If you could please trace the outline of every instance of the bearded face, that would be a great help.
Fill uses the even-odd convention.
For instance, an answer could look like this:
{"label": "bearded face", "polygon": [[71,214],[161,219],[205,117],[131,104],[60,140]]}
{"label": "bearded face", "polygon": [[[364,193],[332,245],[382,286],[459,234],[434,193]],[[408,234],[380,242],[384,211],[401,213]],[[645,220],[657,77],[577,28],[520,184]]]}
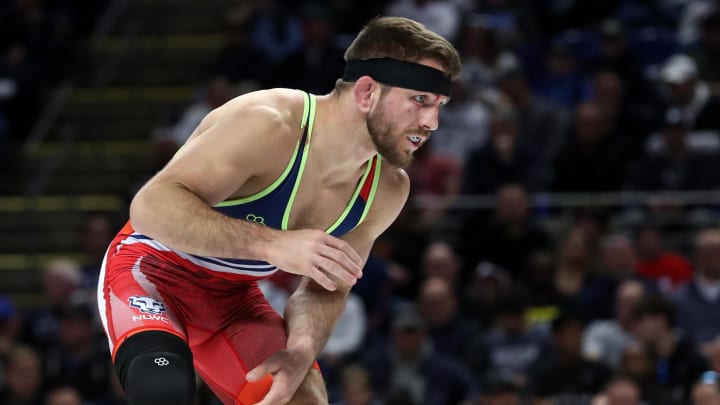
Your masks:
{"label": "bearded face", "polygon": [[373,109],[368,115],[366,122],[367,128],[373,142],[378,152],[387,162],[396,167],[401,168],[407,167],[411,163],[413,159],[412,151],[403,149],[401,145],[404,138],[404,134],[398,130],[396,125],[389,119],[383,106],[383,102],[388,91],[384,89],[381,94],[378,108]]}
{"label": "bearded face", "polygon": [[382,110],[373,110],[368,116],[366,123],[372,140],[380,155],[393,166],[402,168],[408,166],[411,162],[413,158],[412,153],[401,149],[398,145],[397,135],[394,126],[385,116]]}

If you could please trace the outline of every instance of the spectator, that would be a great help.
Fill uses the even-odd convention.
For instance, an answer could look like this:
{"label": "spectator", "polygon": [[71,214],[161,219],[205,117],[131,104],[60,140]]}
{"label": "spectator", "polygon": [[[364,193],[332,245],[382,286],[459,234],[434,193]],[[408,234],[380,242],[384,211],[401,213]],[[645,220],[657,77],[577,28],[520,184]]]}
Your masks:
{"label": "spectator", "polygon": [[[599,52],[597,56],[589,61],[585,70],[589,75],[598,72],[611,72],[626,85],[625,95],[632,106],[647,107],[652,100],[653,93],[643,71],[643,67],[628,45],[626,28],[621,21],[615,18],[608,18],[601,23],[599,29]],[[634,126],[635,123],[622,121],[624,125]]]}
{"label": "spectator", "polygon": [[613,134],[607,132],[607,123],[598,104],[593,102],[584,102],[577,107],[575,121],[574,134],[562,148],[554,162],[554,183],[552,187],[555,191],[577,192],[584,191],[608,191],[619,190],[623,185],[626,172],[625,152],[619,146]]}
{"label": "spectator", "polygon": [[604,237],[600,245],[600,258],[601,264],[600,273],[609,278],[620,282],[624,280],[630,279],[636,276],[637,257],[633,241],[627,236],[623,234],[614,234]]}
{"label": "spectator", "polygon": [[532,93],[524,71],[518,67],[504,71],[499,77],[498,86],[503,95],[508,98],[517,114],[518,134],[518,144],[521,149],[528,150],[540,155],[537,170],[548,170],[560,147],[564,142],[567,135],[570,118],[569,113],[563,108],[548,101],[537,95]]}
{"label": "spectator", "polygon": [[461,55],[463,59],[463,70],[461,74],[461,80],[466,84],[470,97],[474,99],[479,99],[483,98],[491,86],[495,84],[502,72],[512,68],[516,68],[519,64],[518,58],[510,51],[506,49],[501,42],[497,28],[491,25],[488,16],[479,14],[471,14],[467,18],[462,30],[462,40]]}
{"label": "spectator", "polygon": [[433,136],[432,148],[435,154],[450,156],[464,166],[471,152],[476,149],[483,146],[488,140],[490,114],[486,104],[472,97],[466,84],[460,78],[453,82],[453,93],[452,100],[439,113],[439,122],[438,129]]}
{"label": "spectator", "polygon": [[15,346],[9,354],[7,368],[5,372],[6,385],[0,393],[0,403],[7,405],[42,405],[43,389],[43,383],[41,359],[40,355],[30,347],[24,346]]}
{"label": "spectator", "polygon": [[224,43],[215,56],[215,63],[213,69],[214,75],[226,78],[229,82],[234,84],[239,82],[248,81],[255,82],[259,88],[266,88],[271,86],[271,77],[272,65],[263,51],[250,38],[251,31],[249,10],[236,13],[230,13],[226,19],[224,29]]}
{"label": "spectator", "polygon": [[545,63],[544,70],[533,86],[536,92],[543,97],[548,100],[559,105],[570,107],[578,103],[582,98],[584,86],[584,79],[577,65],[576,57],[566,44],[558,43],[554,43],[547,51],[545,55]]}
{"label": "spectator", "polygon": [[420,286],[418,297],[418,308],[421,315],[426,322],[429,334],[438,353],[453,357],[460,362],[464,361],[472,336],[478,332],[475,324],[464,318],[459,309],[459,300],[456,292],[450,283],[445,279],[437,277],[428,277]]}
{"label": "spectator", "polygon": [[422,271],[423,277],[427,279],[433,277],[439,278],[445,280],[451,287],[453,291],[457,291],[460,287],[461,277],[461,259],[450,244],[440,241],[435,241],[428,246],[423,253],[422,260]]}
{"label": "spectator", "polygon": [[658,296],[649,296],[639,301],[634,310],[635,323],[634,332],[636,338],[648,353],[653,364],[655,388],[648,400],[655,404],[686,404],[690,399],[692,386],[707,368],[707,363],[700,355],[692,342],[675,331],[677,318],[676,309],[672,302]]}
{"label": "spectator", "polygon": [[84,399],[91,401],[98,400],[106,396],[110,388],[110,380],[108,375],[110,358],[107,345],[99,337],[99,332],[96,327],[96,308],[86,300],[82,299],[70,303],[63,308],[59,315],[59,338],[57,343],[46,348],[44,370],[45,380],[52,385],[70,385],[78,390]]}
{"label": "spectator", "polygon": [[636,190],[651,191],[670,191],[711,189],[720,184],[720,167],[717,163],[717,157],[698,148],[693,150],[689,143],[687,131],[679,109],[671,109],[667,111],[661,132],[662,149],[653,154],[648,154],[639,161],[633,185]]}
{"label": "spectator", "polygon": [[605,118],[608,132],[614,134],[618,137],[618,142],[627,153],[629,159],[637,159],[642,153],[648,135],[656,128],[656,113],[654,108],[646,103],[632,100],[627,93],[631,90],[633,85],[642,85],[642,82],[631,83],[626,76],[620,76],[614,70],[598,70],[592,77],[589,101],[596,102]]}
{"label": "spectator", "polygon": [[257,45],[270,60],[272,64],[282,61],[286,56],[299,49],[302,44],[302,28],[300,20],[285,7],[284,3],[278,0],[260,0],[255,2],[256,6],[250,21],[250,28],[252,42]]}
{"label": "spectator", "polygon": [[525,273],[534,255],[551,248],[550,238],[534,221],[530,213],[528,197],[524,188],[517,184],[508,184],[503,186],[498,190],[494,216],[486,222],[479,218],[472,218],[466,222],[463,231],[463,238],[464,246],[462,251],[467,267],[474,266],[481,261],[489,261],[505,269],[514,277]]}
{"label": "spectator", "polygon": [[717,131],[720,126],[720,96],[713,95],[707,83],[700,79],[697,66],[691,58],[682,54],[673,56],[665,62],[662,68],[660,77],[663,85],[667,86],[668,91],[667,95],[668,109],[675,108],[680,112],[684,126],[690,131],[704,130]]}
{"label": "spectator", "polygon": [[466,355],[466,360],[480,380],[491,379],[506,376],[515,388],[522,389],[526,387],[529,367],[549,348],[548,335],[542,330],[529,327],[526,318],[528,302],[523,290],[517,287],[501,293],[494,310],[495,319],[492,328],[485,334],[476,335]]}
{"label": "spectator", "polygon": [[657,380],[655,377],[655,366],[649,354],[641,343],[633,341],[626,349],[622,355],[618,369],[616,370],[616,374],[620,376],[625,376],[637,384],[641,391],[641,397],[647,404],[653,404],[647,400],[651,398],[657,398],[656,392],[657,388]]}
{"label": "spectator", "polygon": [[623,354],[634,339],[632,334],[634,325],[634,308],[637,302],[645,296],[646,292],[642,283],[634,280],[623,281],[616,291],[615,304],[615,315],[613,319],[605,320],[596,320],[589,324],[584,333],[583,342],[583,354],[588,359],[602,362],[615,370],[619,365]]}
{"label": "spectator", "polygon": [[303,35],[303,42],[300,47],[286,56],[281,63],[278,73],[277,85],[284,87],[295,88],[316,94],[326,94],[332,90],[333,82],[327,78],[339,78],[343,76],[345,64],[343,48],[338,46],[330,11],[320,3],[308,3],[301,6],[301,20]]}
{"label": "spectator", "polygon": [[557,403],[581,403],[589,401],[592,396],[601,390],[610,378],[611,370],[603,364],[590,361],[583,357],[581,349],[584,324],[580,317],[565,312],[553,321],[552,328],[553,347],[534,363],[529,373],[528,392],[537,400],[553,401]]}
{"label": "spectator", "polygon": [[483,261],[476,266],[473,270],[465,284],[464,297],[462,308],[465,314],[479,324],[483,328],[490,328],[493,324],[498,301],[504,292],[511,287],[513,281],[507,271],[487,261]]}
{"label": "spectator", "polygon": [[356,365],[351,365],[344,368],[341,373],[342,387],[342,400],[334,403],[331,405],[380,405],[381,403],[376,397],[370,382],[370,377],[368,371],[360,366]]}
{"label": "spectator", "polygon": [[375,389],[386,399],[388,404],[400,397],[406,399],[408,404],[417,404],[428,403],[445,405],[458,404],[471,404],[476,393],[471,372],[461,363],[436,351],[427,335],[427,326],[421,316],[411,308],[403,308],[393,318],[390,343],[379,347],[377,351],[365,353],[364,363],[370,375]]}
{"label": "spectator", "polygon": [[638,255],[637,274],[645,279],[652,281],[657,284],[660,290],[667,293],[689,282],[692,278],[692,269],[689,262],[681,255],[667,249],[664,245],[664,240],[662,230],[658,227],[651,224],[645,224],[638,230],[635,238],[635,242]]}
{"label": "spectator", "polygon": [[697,234],[694,246],[695,279],[679,291],[675,301],[677,306],[679,325],[687,337],[697,344],[708,343],[720,335],[720,228],[703,229]]}
{"label": "spectator", "polygon": [[500,109],[494,112],[491,119],[489,141],[483,146],[471,153],[465,166],[462,190],[463,194],[477,194],[494,193],[505,183],[518,183],[532,190],[538,189],[544,179],[543,170],[538,168],[538,161],[531,150],[519,143],[517,117],[513,111]]}
{"label": "spectator", "polygon": [[605,319],[612,316],[612,300],[616,286],[616,281],[606,276],[594,273],[590,247],[586,234],[579,228],[574,228],[568,234],[558,253],[558,259],[554,273],[554,281],[555,289],[562,299],[561,304],[568,309],[579,309],[586,320]]}
{"label": "spectator", "polygon": [[30,310],[24,317],[23,334],[22,340],[38,348],[43,349],[58,341],[58,315],[64,307],[70,303],[72,297],[81,294],[82,280],[82,274],[79,263],[68,259],[56,259],[46,264],[43,271],[42,284],[44,295],[44,301],[43,305],[35,309]]}

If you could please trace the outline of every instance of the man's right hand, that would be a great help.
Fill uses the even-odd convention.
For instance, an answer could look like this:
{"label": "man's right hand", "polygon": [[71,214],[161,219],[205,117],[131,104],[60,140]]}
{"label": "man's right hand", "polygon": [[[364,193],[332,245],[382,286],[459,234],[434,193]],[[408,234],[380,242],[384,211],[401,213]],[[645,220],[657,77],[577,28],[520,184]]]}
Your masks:
{"label": "man's right hand", "polygon": [[362,276],[362,267],[363,261],[356,251],[346,242],[319,230],[274,231],[265,250],[265,260],[284,271],[309,277],[328,290],[333,291],[337,289],[339,283],[347,287],[354,285],[357,279]]}

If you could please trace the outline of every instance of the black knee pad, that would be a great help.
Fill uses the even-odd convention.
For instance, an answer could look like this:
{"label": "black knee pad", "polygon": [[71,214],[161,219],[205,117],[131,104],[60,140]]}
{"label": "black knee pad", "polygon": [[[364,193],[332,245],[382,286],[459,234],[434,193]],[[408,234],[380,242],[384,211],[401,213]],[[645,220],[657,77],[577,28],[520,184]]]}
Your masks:
{"label": "black knee pad", "polygon": [[192,354],[187,344],[177,336],[164,332],[150,331],[136,334],[125,340],[118,349],[115,359],[115,369],[130,405],[189,405],[193,402],[196,390]]}

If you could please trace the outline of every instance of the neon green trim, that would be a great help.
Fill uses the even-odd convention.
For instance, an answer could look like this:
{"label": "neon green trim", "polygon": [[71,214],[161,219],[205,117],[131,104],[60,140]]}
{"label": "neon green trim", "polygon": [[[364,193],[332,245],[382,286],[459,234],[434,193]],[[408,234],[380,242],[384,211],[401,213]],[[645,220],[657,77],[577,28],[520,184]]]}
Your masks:
{"label": "neon green trim", "polygon": [[283,216],[281,226],[281,230],[287,230],[289,221],[290,214],[304,171],[304,170],[309,153],[310,141],[312,133],[315,115],[316,105],[316,100],[314,95],[309,94],[310,102],[309,114],[306,118],[309,120],[308,125],[308,129],[307,139],[304,146],[304,151],[297,176],[289,199],[286,205]]}
{"label": "neon green trim", "polygon": [[[223,201],[215,205],[215,207],[223,207],[244,204],[257,200],[264,197],[273,191],[285,180],[292,168],[297,158],[300,148],[300,138],[297,142],[293,156],[281,175],[271,184],[260,192],[249,196],[236,199]],[[302,126],[304,126],[305,121],[309,108],[308,97],[305,97]]]}
{"label": "neon green trim", "polygon": [[304,128],[307,122],[307,120],[310,108],[310,102],[309,104],[308,100],[310,97],[309,93],[307,93],[303,92],[304,96],[304,103],[303,116],[301,122],[301,128]]}
{"label": "neon green trim", "polygon": [[354,205],[355,202],[370,172],[372,167],[372,161],[369,161],[366,168],[365,172],[360,181],[348,204],[345,209],[341,215],[329,229],[324,232],[328,233],[332,233],[345,219]]}
{"label": "neon green trim", "polygon": [[378,155],[376,155],[377,164],[376,165],[373,182],[362,215],[358,223],[358,225],[363,222],[366,216],[369,211],[373,201],[374,201],[375,196],[379,182],[380,177],[381,167],[382,158]]}

